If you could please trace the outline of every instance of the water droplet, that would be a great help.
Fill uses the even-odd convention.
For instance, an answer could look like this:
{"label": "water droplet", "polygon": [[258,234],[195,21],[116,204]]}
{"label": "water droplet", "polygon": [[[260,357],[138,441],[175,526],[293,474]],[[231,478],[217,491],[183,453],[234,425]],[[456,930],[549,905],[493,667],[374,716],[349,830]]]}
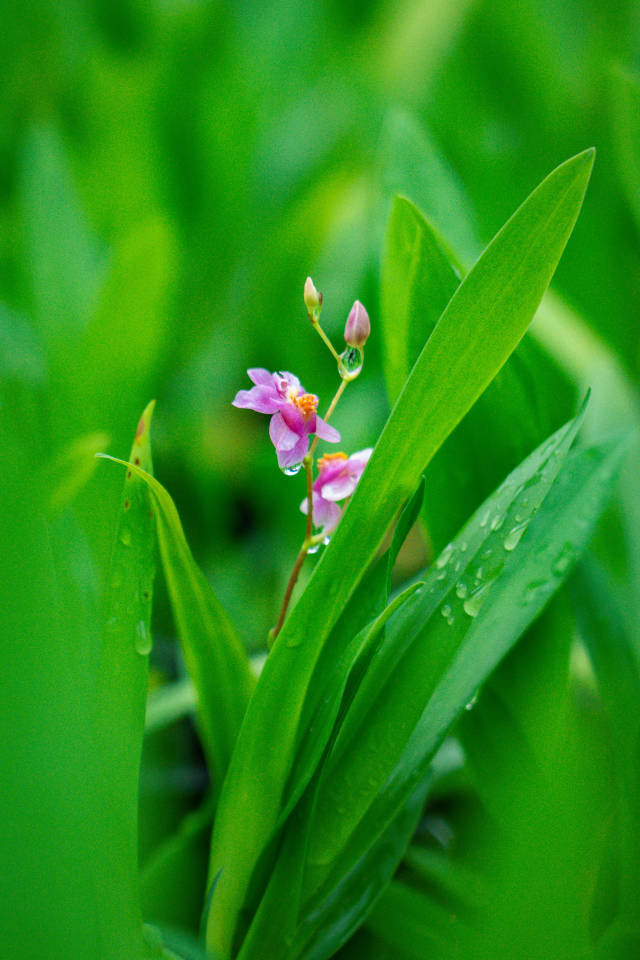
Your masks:
{"label": "water droplet", "polygon": [[323,538],[322,543],[324,546],[328,546],[331,540],[331,536],[327,535]]}
{"label": "water droplet", "polygon": [[441,581],[446,578],[446,572],[447,571],[443,570],[441,572],[437,574],[436,579],[436,580]]}
{"label": "water droplet", "polygon": [[319,550],[321,546],[321,545],[320,541],[310,545],[307,551],[308,555],[312,555],[316,554]]}
{"label": "water droplet", "polygon": [[449,543],[444,549],[436,561],[436,567],[441,569],[447,564],[453,553],[455,548],[453,544]]}
{"label": "water droplet", "polygon": [[504,546],[505,550],[510,551],[514,550],[529,525],[529,521],[526,520],[514,525],[504,539]]}
{"label": "water droplet", "polygon": [[464,611],[471,617],[476,617],[478,614],[486,596],[487,591],[490,589],[491,583],[486,583],[477,587],[464,602],[463,607]]}
{"label": "water droplet", "polygon": [[505,519],[504,514],[497,513],[493,518],[490,525],[490,529],[493,531],[499,530],[503,524]]}
{"label": "water droplet", "polygon": [[486,527],[487,523],[488,523],[491,515],[491,511],[487,510],[483,516],[480,521],[480,527],[482,528]]}
{"label": "water droplet", "polygon": [[477,569],[476,573],[476,577],[479,583],[483,578],[483,567],[481,566]]}
{"label": "water droplet", "polygon": [[461,552],[466,552],[468,545],[466,541],[462,541],[460,548]]}
{"label": "water droplet", "polygon": [[146,623],[144,620],[140,620],[136,625],[135,647],[137,652],[142,655],[147,655],[150,653],[152,646],[152,639]]}
{"label": "water droplet", "polygon": [[547,581],[543,580],[538,580],[530,583],[526,588],[522,596],[521,601],[522,605],[526,606],[533,602],[540,591],[547,585]]}
{"label": "water droplet", "polygon": [[456,586],[456,594],[458,598],[462,599],[466,598],[468,591],[467,584],[463,582],[459,582]]}
{"label": "water droplet", "polygon": [[354,379],[358,376],[362,368],[363,362],[363,354],[360,348],[353,346],[348,346],[339,357],[338,368],[340,376],[347,381]]}
{"label": "water droplet", "polygon": [[120,540],[123,545],[127,546],[131,544],[132,537],[130,529],[125,527],[121,530],[120,535]]}
{"label": "water droplet", "polygon": [[478,700],[478,692],[476,692],[472,698],[465,706],[465,710],[470,711],[473,709],[476,704]]}
{"label": "water droplet", "polygon": [[457,561],[454,566],[454,574],[457,574],[460,570],[462,565],[460,561]]}
{"label": "water droplet", "polygon": [[282,472],[287,476],[292,476],[297,475],[300,471],[302,467],[302,462],[298,462],[300,463],[293,464],[287,467],[282,468]]}
{"label": "water droplet", "polygon": [[552,572],[560,577],[566,573],[574,558],[574,549],[570,543],[565,543],[560,553],[552,565]]}
{"label": "water droplet", "polygon": [[441,608],[441,614],[445,619],[448,625],[452,625],[454,619],[452,609],[450,605],[446,604]]}

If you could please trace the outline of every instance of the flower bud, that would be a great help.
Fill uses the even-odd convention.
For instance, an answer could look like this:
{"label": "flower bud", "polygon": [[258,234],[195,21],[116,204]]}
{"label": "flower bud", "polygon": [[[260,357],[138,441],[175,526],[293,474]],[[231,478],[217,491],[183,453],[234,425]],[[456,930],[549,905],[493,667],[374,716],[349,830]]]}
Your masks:
{"label": "flower bud", "polygon": [[367,340],[370,334],[370,322],[368,314],[365,308],[360,301],[356,300],[353,305],[347,319],[346,323],[344,336],[346,343],[350,346],[363,347]]}
{"label": "flower bud", "polygon": [[310,316],[318,317],[322,303],[322,295],[316,288],[311,278],[307,277],[304,287],[304,299],[305,305]]}

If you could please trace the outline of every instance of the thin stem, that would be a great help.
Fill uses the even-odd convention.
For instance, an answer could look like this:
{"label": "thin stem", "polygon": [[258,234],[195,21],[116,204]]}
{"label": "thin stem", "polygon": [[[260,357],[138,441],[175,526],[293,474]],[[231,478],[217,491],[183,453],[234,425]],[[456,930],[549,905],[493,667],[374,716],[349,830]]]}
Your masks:
{"label": "thin stem", "polygon": [[[323,418],[327,423],[334,411],[349,381],[345,380],[342,380]],[[317,446],[319,439],[316,434],[309,451],[309,455],[312,456]]]}
{"label": "thin stem", "polygon": [[337,362],[339,361],[339,356],[328,337],[325,333],[318,320],[310,316],[312,324],[330,351]]}
{"label": "thin stem", "polygon": [[[305,538],[295,562],[285,593],[278,620],[275,627],[270,630],[268,637],[269,646],[272,646],[283,625],[294,588],[301,569],[310,547],[322,541],[324,535],[320,534],[314,537],[312,533],[313,527],[312,488],[313,482],[313,454],[319,441],[316,435],[309,450],[303,461],[306,473],[307,489],[307,513]],[[328,422],[349,381],[342,379],[323,419]],[[323,338],[329,343],[318,324],[314,323]]]}
{"label": "thin stem", "polygon": [[313,486],[312,455],[308,452],[303,461],[306,474],[307,496],[307,512],[305,538],[298,555],[286,589],[277,624],[269,633],[269,646],[273,644],[284,622],[293,591],[301,568],[307,555],[310,546],[314,545],[315,539],[313,535]]}
{"label": "thin stem", "polygon": [[269,633],[269,647],[273,644],[284,622],[292,593],[298,578],[299,573],[307,554],[309,547],[309,542],[305,539],[297,558],[286,589],[279,617],[276,625]]}
{"label": "thin stem", "polygon": [[303,461],[306,473],[307,491],[307,516],[306,523],[305,542],[309,542],[312,539],[313,529],[313,474],[312,466],[313,460],[310,452],[305,457]]}

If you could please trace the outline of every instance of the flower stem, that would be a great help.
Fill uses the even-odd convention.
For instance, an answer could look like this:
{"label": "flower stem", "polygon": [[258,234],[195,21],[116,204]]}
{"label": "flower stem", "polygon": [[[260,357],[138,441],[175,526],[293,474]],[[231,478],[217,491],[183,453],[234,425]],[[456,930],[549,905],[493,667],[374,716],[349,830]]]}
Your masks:
{"label": "flower stem", "polygon": [[306,474],[307,490],[307,513],[305,538],[295,562],[285,593],[278,620],[276,626],[270,630],[268,638],[270,648],[277,637],[284,622],[293,591],[301,568],[307,555],[309,548],[317,541],[313,536],[313,492],[312,487],[313,479],[312,465],[313,461],[310,451],[303,460]]}
{"label": "flower stem", "polygon": [[[313,481],[313,454],[318,443],[317,435],[313,441],[309,450],[303,460],[303,464],[305,468],[307,485],[307,512],[305,538],[298,554],[286,589],[277,623],[268,633],[268,646],[272,646],[283,625],[294,588],[301,569],[310,547],[321,542],[323,538],[322,533],[313,537],[313,493],[312,489]],[[324,420],[328,421],[341,397],[349,381],[343,378],[324,416]],[[330,345],[318,323],[313,324],[326,342]]]}
{"label": "flower stem", "polygon": [[[334,411],[349,381],[347,380],[342,380],[323,418],[327,423]],[[316,436],[311,445],[308,456],[312,456],[318,444],[318,437]]]}
{"label": "flower stem", "polygon": [[325,333],[318,320],[309,315],[312,325],[316,330],[330,351],[336,361],[339,362],[339,356],[328,337]]}

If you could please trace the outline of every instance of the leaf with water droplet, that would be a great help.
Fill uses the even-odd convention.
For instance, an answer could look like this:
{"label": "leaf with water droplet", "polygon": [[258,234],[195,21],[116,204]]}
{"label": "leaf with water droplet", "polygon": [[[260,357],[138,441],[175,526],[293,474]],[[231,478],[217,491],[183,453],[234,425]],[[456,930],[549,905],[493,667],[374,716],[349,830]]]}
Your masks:
{"label": "leaf with water droplet", "polygon": [[[95,878],[97,883],[108,886],[116,899],[136,887],[138,880],[137,851],[138,785],[148,683],[148,654],[151,648],[150,618],[155,561],[155,530],[148,489],[135,475],[126,474],[116,520],[106,601],[102,643],[95,702],[94,748],[100,759],[96,788],[98,811],[104,844],[107,848],[108,876]],[[154,405],[152,401],[145,410],[138,424],[129,458],[152,471],[149,429]],[[122,902],[122,909],[130,912],[131,904]]]}
{"label": "leaf with water droplet", "polygon": [[[149,473],[143,469],[140,459],[135,456],[130,463],[109,458],[127,467],[127,476],[138,485],[147,497],[151,495],[153,511],[147,505],[147,516],[151,522],[155,521],[162,562],[180,640],[187,667],[197,692],[198,707],[197,717],[214,789],[218,788],[225,774],[236,736],[255,682],[245,650],[230,620],[194,560],[186,540],[175,505],[164,487]],[[149,594],[148,577],[136,581],[135,588],[142,595]],[[133,502],[126,514],[128,527],[132,522]],[[128,550],[134,552],[134,538]]]}

